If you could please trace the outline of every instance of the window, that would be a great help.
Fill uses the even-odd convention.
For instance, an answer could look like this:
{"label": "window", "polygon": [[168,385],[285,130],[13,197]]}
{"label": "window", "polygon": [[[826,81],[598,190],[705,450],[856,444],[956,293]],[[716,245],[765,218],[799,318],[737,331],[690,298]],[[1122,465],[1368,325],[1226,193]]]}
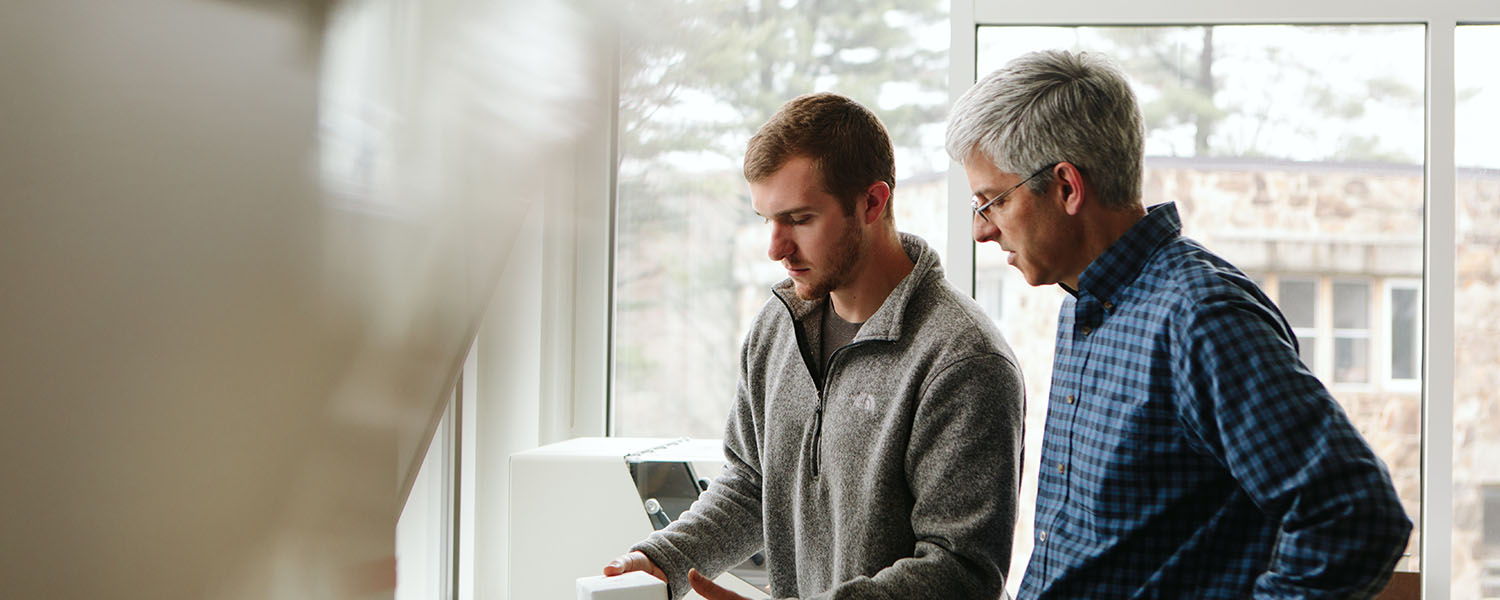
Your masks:
{"label": "window", "polygon": [[1483,508],[1482,515],[1481,552],[1485,557],[1481,559],[1480,588],[1480,596],[1484,598],[1493,598],[1500,597],[1500,559],[1494,558],[1496,550],[1500,550],[1500,485],[1487,485],[1482,488],[1482,498]]}
{"label": "window", "polygon": [[[1297,338],[1301,357],[1310,370],[1328,382],[1353,385],[1372,384],[1378,386],[1364,391],[1392,391],[1416,393],[1414,385],[1420,374],[1420,280],[1397,278],[1365,281],[1323,277],[1261,275],[1256,277],[1257,284],[1271,296],[1290,323]],[[1317,348],[1325,345],[1333,350],[1327,364],[1319,364]],[[1318,302],[1325,288],[1331,296],[1331,302]],[[1384,320],[1375,320],[1371,315],[1378,310],[1385,310]],[[1325,317],[1319,311],[1325,305],[1332,308]],[[1341,385],[1342,392],[1359,389]],[[1390,367],[1384,371],[1375,370],[1382,364]],[[1376,295],[1377,288],[1383,290],[1383,296]]]}
{"label": "window", "polygon": [[1369,319],[1370,287],[1367,282],[1355,281],[1338,281],[1333,283],[1333,325],[1334,361],[1333,380],[1338,383],[1366,383],[1369,379]]}
{"label": "window", "polygon": [[1421,304],[1420,283],[1416,281],[1393,281],[1388,283],[1389,331],[1389,377],[1394,382],[1414,382],[1420,378],[1421,368],[1420,355],[1421,331]]}
{"label": "window", "polygon": [[753,212],[741,171],[744,146],[756,129],[787,99],[815,91],[840,92],[870,107],[882,118],[896,145],[897,180],[892,201],[899,229],[921,235],[941,256],[946,248],[947,157],[942,150],[949,24],[945,4],[914,0],[890,0],[873,11],[871,6],[837,2],[733,0],[701,1],[656,0],[644,3],[633,12],[644,17],[622,28],[614,278],[611,431],[617,435],[720,437],[735,392],[740,344],[751,322],[784,272],[766,257],[769,230]]}
{"label": "window", "polygon": [[1004,322],[1005,312],[1003,306],[1005,279],[997,273],[987,272],[985,276],[976,280],[976,286],[975,297],[984,300],[982,307],[990,317],[998,323]]}
{"label": "window", "polygon": [[1453,598],[1500,598],[1500,460],[1500,402],[1496,402],[1500,364],[1500,259],[1500,184],[1500,117],[1494,109],[1500,105],[1500,73],[1494,67],[1494,56],[1500,56],[1500,25],[1471,25],[1458,27],[1455,33],[1456,155],[1456,278],[1452,303],[1431,307],[1431,314],[1451,310],[1455,323],[1454,349],[1432,359],[1434,367],[1441,358],[1454,364],[1453,419]]}
{"label": "window", "polygon": [[1483,509],[1482,514],[1483,524],[1481,538],[1482,545],[1486,547],[1500,547],[1500,485],[1487,485],[1482,488]]}
{"label": "window", "polygon": [[456,592],[457,526],[454,497],[458,492],[456,467],[458,446],[455,424],[459,391],[449,401],[412,481],[396,525],[395,538],[397,574],[395,596],[398,600],[415,600],[423,598],[452,598]]}
{"label": "window", "polygon": [[1292,327],[1298,340],[1299,352],[1303,362],[1311,370],[1316,370],[1318,364],[1316,360],[1317,337],[1316,333],[1317,295],[1317,280],[1284,279],[1280,281],[1277,303]]}

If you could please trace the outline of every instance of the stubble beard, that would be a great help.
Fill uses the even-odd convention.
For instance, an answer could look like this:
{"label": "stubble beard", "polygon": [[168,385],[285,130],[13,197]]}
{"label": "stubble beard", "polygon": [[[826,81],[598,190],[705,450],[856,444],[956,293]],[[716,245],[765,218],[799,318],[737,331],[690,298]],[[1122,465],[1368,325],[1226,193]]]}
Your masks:
{"label": "stubble beard", "polygon": [[804,286],[794,287],[799,298],[808,302],[824,298],[833,290],[842,288],[853,279],[855,269],[864,253],[864,236],[854,217],[850,215],[845,222],[845,228],[834,247],[835,253],[830,255],[829,266],[825,276],[809,282]]}

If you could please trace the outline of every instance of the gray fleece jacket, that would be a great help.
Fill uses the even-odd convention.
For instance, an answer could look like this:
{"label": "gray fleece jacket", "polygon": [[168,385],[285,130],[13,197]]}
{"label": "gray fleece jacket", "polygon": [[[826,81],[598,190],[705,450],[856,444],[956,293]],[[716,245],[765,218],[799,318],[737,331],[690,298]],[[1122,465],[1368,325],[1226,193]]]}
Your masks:
{"label": "gray fleece jacket", "polygon": [[812,352],[827,299],[811,302],[798,299],[789,280],[776,285],[743,344],[737,398],[725,431],[725,469],[682,518],[635,546],[666,572],[672,599],[688,592],[687,571],[692,566],[711,578],[742,561],[764,545],[771,590],[776,598],[831,599],[993,599],[1001,595],[1010,555],[1020,461],[1024,388],[1013,352],[978,306],[946,282],[934,251],[918,237],[902,233],[902,245],[916,265],[851,341],[831,355],[825,378],[813,372]]}

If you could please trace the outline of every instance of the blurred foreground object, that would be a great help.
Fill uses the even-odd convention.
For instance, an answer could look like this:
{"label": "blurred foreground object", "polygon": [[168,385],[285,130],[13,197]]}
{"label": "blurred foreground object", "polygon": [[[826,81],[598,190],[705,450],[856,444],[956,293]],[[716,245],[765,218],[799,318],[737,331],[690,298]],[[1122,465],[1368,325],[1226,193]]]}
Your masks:
{"label": "blurred foreground object", "polygon": [[600,85],[592,16],[555,3],[378,0],[337,4],[211,0],[54,1],[0,4],[0,382],[0,598],[390,598],[394,585],[394,530],[404,492],[494,289],[496,265],[503,264],[528,204],[542,201],[549,184],[538,164],[565,153]]}

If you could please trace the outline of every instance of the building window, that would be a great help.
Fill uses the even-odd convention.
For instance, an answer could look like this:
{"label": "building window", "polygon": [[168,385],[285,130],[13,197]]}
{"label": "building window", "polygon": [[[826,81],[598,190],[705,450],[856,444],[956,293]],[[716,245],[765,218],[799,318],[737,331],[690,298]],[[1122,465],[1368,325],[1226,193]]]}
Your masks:
{"label": "building window", "polygon": [[[1300,356],[1308,369],[1330,384],[1399,384],[1396,389],[1406,389],[1421,376],[1421,300],[1419,280],[1386,279],[1383,288],[1376,288],[1375,280],[1328,277],[1282,276],[1263,274],[1256,278],[1257,284],[1269,292],[1292,327],[1298,343]],[[1391,366],[1387,376],[1375,372],[1383,360]],[[1377,289],[1383,289],[1385,296],[1380,298]],[[1320,355],[1328,362],[1319,364]]]}
{"label": "building window", "polygon": [[1394,381],[1418,381],[1421,373],[1420,349],[1421,339],[1421,298],[1419,284],[1412,282],[1391,282],[1388,295],[1390,319],[1390,378]]}
{"label": "building window", "polygon": [[1333,380],[1338,383],[1369,383],[1370,351],[1369,347],[1370,329],[1369,309],[1370,299],[1370,284],[1366,281],[1336,281],[1332,284],[1333,306]]}
{"label": "building window", "polygon": [[1317,333],[1317,280],[1285,278],[1280,280],[1277,301],[1278,306],[1293,328],[1299,347],[1300,357],[1309,370],[1316,372],[1318,367],[1316,359]]}
{"label": "building window", "polygon": [[983,309],[994,322],[999,323],[1003,321],[1004,279],[997,273],[992,273],[988,276],[981,277],[976,280],[976,290],[975,297],[980,302]]}
{"label": "building window", "polygon": [[1500,485],[1491,484],[1482,486],[1482,518],[1481,541],[1483,549],[1480,553],[1482,557],[1481,561],[1480,586],[1481,596],[1487,599],[1500,598]]}
{"label": "building window", "polygon": [[1491,549],[1500,549],[1500,485],[1492,484],[1483,486],[1482,491],[1483,500],[1482,519],[1482,542],[1485,547]]}

